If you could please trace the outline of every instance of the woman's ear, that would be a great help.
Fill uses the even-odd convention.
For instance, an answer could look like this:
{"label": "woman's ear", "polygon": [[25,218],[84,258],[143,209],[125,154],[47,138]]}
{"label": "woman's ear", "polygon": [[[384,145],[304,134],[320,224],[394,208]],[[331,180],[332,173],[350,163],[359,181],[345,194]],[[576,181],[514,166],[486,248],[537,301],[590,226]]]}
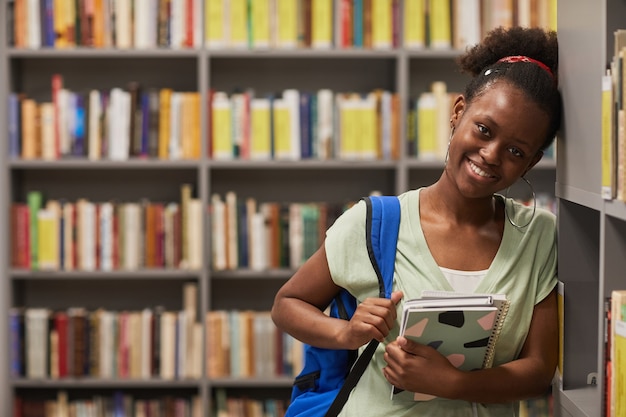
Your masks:
{"label": "woman's ear", "polygon": [[466,103],[465,99],[463,95],[458,95],[454,101],[451,118],[450,120],[451,128],[456,128],[458,122],[462,114],[466,108]]}

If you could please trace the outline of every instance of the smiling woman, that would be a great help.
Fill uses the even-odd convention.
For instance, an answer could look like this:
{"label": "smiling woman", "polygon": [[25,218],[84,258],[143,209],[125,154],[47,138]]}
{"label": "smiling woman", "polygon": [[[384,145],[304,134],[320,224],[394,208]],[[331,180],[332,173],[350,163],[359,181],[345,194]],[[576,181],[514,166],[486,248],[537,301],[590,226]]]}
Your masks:
{"label": "smiling woman", "polygon": [[[271,315],[277,325],[306,343],[326,348],[354,349],[374,338],[382,342],[340,414],[347,416],[511,416],[519,400],[543,394],[549,387],[557,363],[556,250],[555,216],[546,210],[524,206],[496,193],[515,183],[539,162],[558,130],[561,116],[561,100],[557,85],[557,34],[539,29],[512,28],[508,30],[497,29],[458,60],[460,69],[473,75],[463,94],[456,98],[450,120],[450,140],[445,168],[435,184],[400,194],[401,218],[396,254],[394,290],[390,300],[377,298],[378,280],[370,265],[364,230],[366,214],[365,204],[361,202],[343,214],[328,231],[323,245],[277,293]],[[399,336],[398,312],[402,310],[402,300],[419,298],[424,290],[504,294],[511,304],[495,351],[494,367],[473,371],[460,371],[433,347],[417,344]],[[322,312],[343,287],[360,301],[351,321],[330,318]],[[389,399],[390,385],[404,390],[428,394],[437,398],[430,401],[397,402]]]}

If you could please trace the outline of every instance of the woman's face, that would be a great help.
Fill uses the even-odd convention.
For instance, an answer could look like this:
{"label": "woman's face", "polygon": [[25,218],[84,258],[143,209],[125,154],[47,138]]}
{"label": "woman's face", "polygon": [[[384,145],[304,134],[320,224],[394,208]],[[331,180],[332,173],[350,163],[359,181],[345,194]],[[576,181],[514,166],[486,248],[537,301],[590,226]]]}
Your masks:
{"label": "woman's face", "polygon": [[542,158],[540,148],[544,142],[549,122],[548,115],[533,102],[519,89],[506,82],[497,81],[476,97],[469,105],[462,96],[456,100],[451,123],[455,129],[450,144],[446,173],[457,185],[462,194],[469,198],[477,198],[489,196],[508,187],[514,183]]}

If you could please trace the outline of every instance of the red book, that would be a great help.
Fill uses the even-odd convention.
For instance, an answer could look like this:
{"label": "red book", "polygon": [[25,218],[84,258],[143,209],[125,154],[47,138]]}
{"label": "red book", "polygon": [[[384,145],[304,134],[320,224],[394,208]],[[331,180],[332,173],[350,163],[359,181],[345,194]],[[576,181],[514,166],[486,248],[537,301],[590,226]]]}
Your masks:
{"label": "red book", "polygon": [[58,372],[59,378],[64,378],[69,375],[68,360],[68,317],[66,312],[62,311],[54,312],[54,326],[58,336]]}
{"label": "red book", "polygon": [[193,41],[194,36],[193,32],[194,32],[194,0],[186,0],[185,9],[185,38],[184,45],[188,47],[193,47],[194,43]]}

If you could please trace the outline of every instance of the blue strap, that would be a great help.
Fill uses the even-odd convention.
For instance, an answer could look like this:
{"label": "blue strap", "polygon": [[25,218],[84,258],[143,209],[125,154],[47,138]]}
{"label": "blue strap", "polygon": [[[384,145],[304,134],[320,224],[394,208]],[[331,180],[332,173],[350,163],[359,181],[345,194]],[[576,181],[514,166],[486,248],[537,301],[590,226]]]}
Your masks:
{"label": "blue strap", "polygon": [[366,232],[371,232],[366,236],[369,255],[379,280],[379,289],[380,297],[390,298],[392,289],[396,250],[400,219],[400,204],[398,198],[394,196],[371,196],[365,199],[367,206]]}

